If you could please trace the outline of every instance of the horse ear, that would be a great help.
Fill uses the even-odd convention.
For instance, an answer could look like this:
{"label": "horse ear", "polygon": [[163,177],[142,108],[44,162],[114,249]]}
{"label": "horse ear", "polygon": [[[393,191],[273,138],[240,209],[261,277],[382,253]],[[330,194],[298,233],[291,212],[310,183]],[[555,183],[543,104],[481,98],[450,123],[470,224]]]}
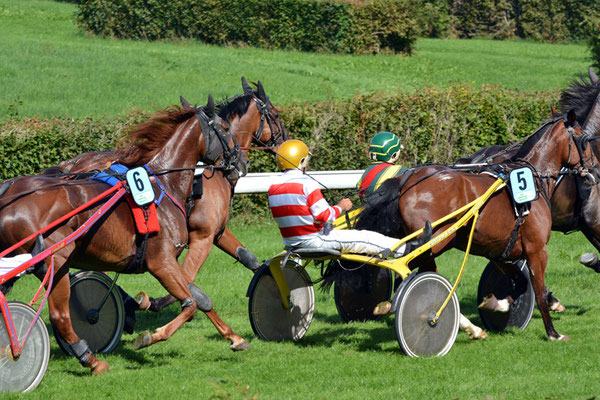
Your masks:
{"label": "horse ear", "polygon": [[553,105],[551,105],[551,113],[552,117],[555,117],[559,115],[559,114],[556,109],[555,109]]}
{"label": "horse ear", "polygon": [[183,107],[188,107],[193,108],[193,106],[182,96],[180,96],[180,101]]}
{"label": "horse ear", "polygon": [[245,95],[246,94],[251,94],[253,93],[253,89],[252,88],[248,83],[244,76],[243,75],[241,79],[242,81],[242,87]]}
{"label": "horse ear", "polygon": [[257,84],[257,94],[258,98],[264,102],[267,102],[268,100],[262,84],[260,80],[259,80]]}
{"label": "horse ear", "polygon": [[592,68],[593,67],[589,67],[588,72],[588,74],[592,84],[596,84],[600,83],[600,80]]}
{"label": "horse ear", "polygon": [[567,114],[567,119],[568,123],[572,126],[575,125],[575,124],[577,120],[575,111],[572,108]]}
{"label": "horse ear", "polygon": [[210,118],[212,118],[214,116],[215,112],[215,105],[213,97],[211,94],[209,94],[207,104],[205,108],[205,114]]}

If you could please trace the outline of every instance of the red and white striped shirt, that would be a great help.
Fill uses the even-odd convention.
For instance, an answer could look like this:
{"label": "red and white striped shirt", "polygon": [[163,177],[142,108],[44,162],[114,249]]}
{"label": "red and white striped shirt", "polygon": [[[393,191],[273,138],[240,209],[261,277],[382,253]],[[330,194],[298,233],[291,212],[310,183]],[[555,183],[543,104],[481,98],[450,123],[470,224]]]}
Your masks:
{"label": "red and white striped shirt", "polygon": [[269,188],[268,193],[269,203],[272,214],[279,227],[285,245],[296,245],[318,233],[326,222],[333,222],[341,213],[341,208],[337,206],[331,207],[324,198],[317,182],[298,170],[286,170],[282,175],[276,178]]}

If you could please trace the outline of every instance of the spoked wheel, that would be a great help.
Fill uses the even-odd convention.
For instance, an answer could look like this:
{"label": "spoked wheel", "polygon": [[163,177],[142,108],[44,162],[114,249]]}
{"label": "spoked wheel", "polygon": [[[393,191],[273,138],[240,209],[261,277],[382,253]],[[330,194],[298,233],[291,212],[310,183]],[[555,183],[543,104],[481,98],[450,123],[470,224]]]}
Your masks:
{"label": "spoked wheel", "polygon": [[498,332],[510,327],[517,327],[521,329],[525,329],[532,318],[535,304],[535,295],[530,280],[527,264],[525,260],[518,260],[518,265],[521,276],[520,284],[516,284],[514,280],[508,277],[491,262],[486,267],[483,272],[479,282],[477,300],[479,305],[487,295],[494,294],[497,299],[503,299],[509,296],[515,301],[511,304],[508,313],[498,312],[493,312],[486,310],[479,309],[479,315],[486,329]]}
{"label": "spoked wheel", "polygon": [[270,341],[291,340],[295,341],[301,339],[307,331],[313,318],[315,299],[312,281],[304,269],[294,261],[288,261],[283,269],[290,292],[291,309],[287,310],[283,306],[278,288],[268,268],[264,268],[257,273],[261,274],[257,279],[256,283],[249,293],[249,313],[251,325],[255,334],[262,339]]}
{"label": "spoked wheel", "polygon": [[[48,366],[50,351],[49,334],[43,321],[40,317],[33,326],[19,359],[13,359],[10,345],[10,341],[5,323],[0,311],[0,392],[12,392],[16,391],[27,392],[36,388],[42,380]],[[8,306],[19,342],[23,339],[35,317],[36,312],[28,305],[18,302],[8,302]]]}
{"label": "spoked wheel", "polygon": [[398,299],[396,313],[395,324],[398,341],[404,353],[412,357],[425,356],[440,356],[445,354],[453,347],[459,328],[460,308],[456,293],[453,294],[437,321],[433,322],[433,318],[449,295],[452,287],[446,278],[434,272],[425,272],[417,275],[412,279],[405,280],[397,293]]}
{"label": "spoked wheel", "polygon": [[[116,286],[111,289],[112,280],[104,273],[89,271],[79,271],[70,277],[71,293],[69,304],[72,325],[75,332],[80,339],[84,339],[94,353],[110,353],[119,343],[123,332],[125,316],[123,300]],[[69,355],[73,355],[71,348],[68,344],[60,335],[57,330],[53,328],[54,335],[61,349]]]}
{"label": "spoked wheel", "polygon": [[339,262],[343,270],[336,275],[336,279],[334,285],[334,295],[336,307],[340,316],[344,322],[357,321],[377,320],[382,317],[373,315],[373,310],[378,303],[390,300],[393,285],[391,272],[387,269],[345,260],[335,260],[332,262]]}

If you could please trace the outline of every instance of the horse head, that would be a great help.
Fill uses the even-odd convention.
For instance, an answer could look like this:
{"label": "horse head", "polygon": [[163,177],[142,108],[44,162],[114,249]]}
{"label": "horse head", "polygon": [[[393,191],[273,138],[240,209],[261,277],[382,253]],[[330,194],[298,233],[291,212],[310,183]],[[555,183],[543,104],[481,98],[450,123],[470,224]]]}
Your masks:
{"label": "horse head", "polygon": [[242,77],[242,88],[244,93],[222,101],[217,106],[217,110],[236,138],[245,154],[250,148],[252,142],[260,146],[257,148],[276,151],[277,146],[287,139],[288,135],[283,124],[280,119],[278,110],[270,101],[260,81],[255,85],[257,90],[253,90],[244,77]]}

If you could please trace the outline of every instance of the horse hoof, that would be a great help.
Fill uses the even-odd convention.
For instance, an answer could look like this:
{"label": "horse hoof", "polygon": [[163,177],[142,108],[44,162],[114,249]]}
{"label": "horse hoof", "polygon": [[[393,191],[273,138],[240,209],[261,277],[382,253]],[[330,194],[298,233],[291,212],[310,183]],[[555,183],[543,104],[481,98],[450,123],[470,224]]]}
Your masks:
{"label": "horse hoof", "polygon": [[378,316],[384,316],[389,314],[391,310],[391,302],[387,301],[385,301],[378,304],[377,304],[373,311],[373,315]]}
{"label": "horse hoof", "polygon": [[484,339],[488,337],[488,334],[484,331],[482,329],[478,328],[468,332],[470,341],[471,340],[480,340]]}
{"label": "horse hoof", "polygon": [[149,297],[145,292],[140,292],[135,296],[134,300],[138,303],[138,310],[146,311],[150,308],[151,304]]}
{"label": "horse hoof", "polygon": [[551,336],[549,337],[550,341],[570,341],[570,337],[566,335],[560,335],[557,337],[553,337]]}
{"label": "horse hoof", "polygon": [[98,360],[98,363],[91,368],[91,374],[95,376],[98,376],[109,372],[109,365],[107,362]]}
{"label": "horse hoof", "polygon": [[146,331],[145,332],[141,334],[136,338],[134,342],[133,347],[135,350],[140,350],[141,348],[148,347],[151,343],[152,340],[150,332]]}
{"label": "horse hoof", "polygon": [[565,308],[563,304],[559,301],[554,303],[549,304],[549,307],[551,311],[558,313],[564,312],[565,310]]}
{"label": "horse hoof", "polygon": [[251,349],[251,345],[249,345],[246,341],[242,339],[242,341],[236,344],[237,343],[233,343],[230,345],[230,349],[233,351],[243,351]]}

